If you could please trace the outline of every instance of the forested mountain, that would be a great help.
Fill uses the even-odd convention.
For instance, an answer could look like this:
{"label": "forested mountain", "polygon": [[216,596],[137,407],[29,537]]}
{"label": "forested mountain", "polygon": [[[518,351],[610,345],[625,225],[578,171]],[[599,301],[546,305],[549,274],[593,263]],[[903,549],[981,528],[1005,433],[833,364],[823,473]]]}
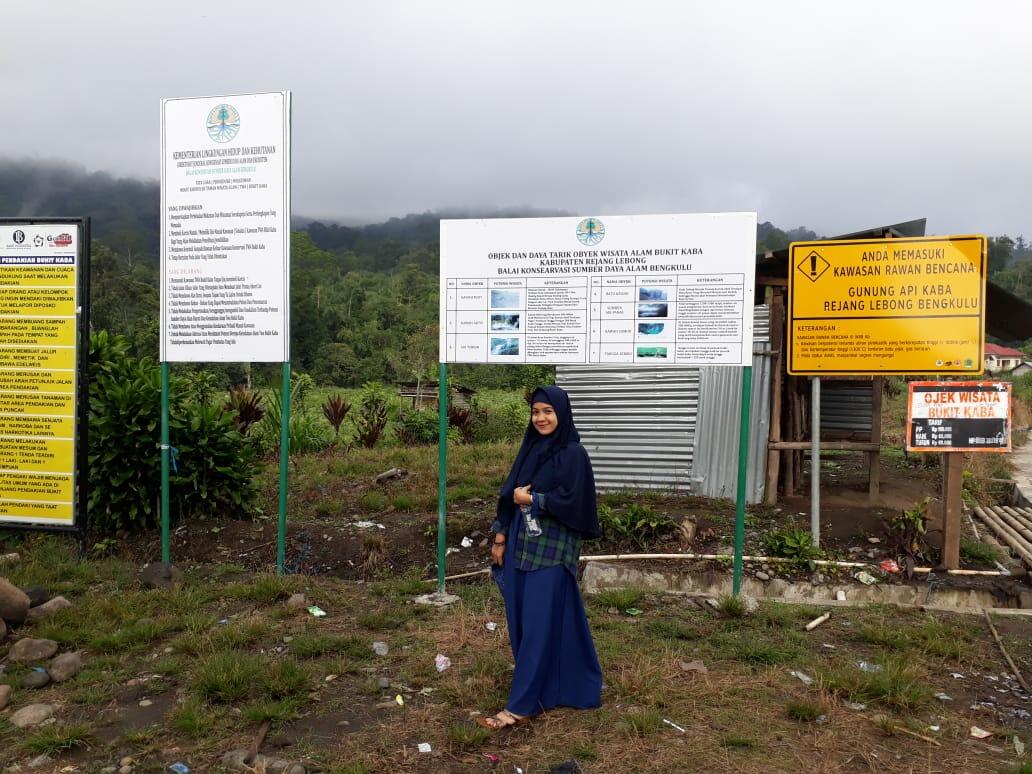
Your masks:
{"label": "forested mountain", "polygon": [[[312,374],[318,381],[347,387],[373,380],[388,382],[408,381],[434,373],[437,353],[439,222],[442,217],[513,217],[569,214],[524,209],[432,212],[396,217],[378,225],[352,226],[295,218],[292,239],[291,290],[292,357],[295,368]],[[158,182],[118,179],[68,164],[0,160],[0,216],[90,215],[94,238],[91,275],[92,325],[129,336],[137,353],[157,356],[158,333],[159,193]],[[990,240],[990,274],[995,282],[1032,301],[1032,244],[1005,236]],[[467,367],[454,369],[457,377],[474,387],[519,385],[540,379],[541,368],[528,366],[511,369]],[[819,238],[815,232],[802,227],[786,231],[764,221],[757,229],[757,251],[779,250],[793,241]],[[227,380],[237,380],[239,369],[220,367]]]}

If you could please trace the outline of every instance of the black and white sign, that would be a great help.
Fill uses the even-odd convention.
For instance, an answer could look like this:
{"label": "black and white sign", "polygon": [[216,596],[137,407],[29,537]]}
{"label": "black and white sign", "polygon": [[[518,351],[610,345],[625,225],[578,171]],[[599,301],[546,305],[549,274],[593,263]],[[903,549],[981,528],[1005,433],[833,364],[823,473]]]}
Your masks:
{"label": "black and white sign", "polygon": [[752,361],[752,329],[755,277],[756,213],[702,214],[470,220],[441,220],[440,362],[491,363],[632,363],[652,365],[749,365]]}
{"label": "black and white sign", "polygon": [[1007,452],[1011,450],[1010,427],[1010,384],[1006,382],[911,382],[909,386],[907,450],[944,452],[965,451]]}
{"label": "black and white sign", "polygon": [[169,362],[286,362],[289,355],[290,92],[161,100],[161,266],[161,360]]}

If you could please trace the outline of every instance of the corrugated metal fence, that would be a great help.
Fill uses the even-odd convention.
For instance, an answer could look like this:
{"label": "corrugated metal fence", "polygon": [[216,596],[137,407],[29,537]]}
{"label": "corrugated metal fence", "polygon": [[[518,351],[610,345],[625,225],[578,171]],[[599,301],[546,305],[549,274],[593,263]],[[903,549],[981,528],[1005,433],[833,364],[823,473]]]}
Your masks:
{"label": "corrugated metal fence", "polygon": [[[557,381],[570,395],[579,432],[592,460],[599,489],[649,488],[667,490],[690,490],[713,497],[733,497],[736,480],[741,376],[741,369],[721,367],[577,366],[557,366]],[[769,418],[770,356],[754,356],[751,442],[749,458],[748,501],[760,501],[764,482]],[[769,314],[766,306],[755,308],[754,351],[766,351],[769,346]]]}

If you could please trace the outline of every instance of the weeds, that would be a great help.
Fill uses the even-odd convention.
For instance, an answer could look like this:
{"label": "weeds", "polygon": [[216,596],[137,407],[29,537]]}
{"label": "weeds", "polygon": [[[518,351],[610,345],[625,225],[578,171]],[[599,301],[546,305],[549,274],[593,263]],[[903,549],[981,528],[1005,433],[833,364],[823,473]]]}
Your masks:
{"label": "weeds", "polygon": [[173,708],[169,715],[169,721],[175,730],[191,738],[201,738],[209,732],[216,719],[216,714],[203,703],[194,699],[191,699]]}
{"label": "weeds", "polygon": [[606,608],[615,608],[621,612],[637,605],[645,598],[645,594],[644,590],[636,588],[612,588],[598,591],[595,596],[595,599],[598,604]]}
{"label": "weeds", "polygon": [[263,665],[261,659],[253,655],[230,652],[221,652],[201,661],[196,668],[193,677],[193,688],[202,699],[218,703],[233,703],[251,694],[261,677]]}
{"label": "weeds", "polygon": [[86,723],[68,724],[57,723],[43,728],[32,733],[23,741],[22,746],[28,753],[50,755],[76,749],[89,748],[92,737],[92,731]]}
{"label": "weeds", "polygon": [[447,737],[451,743],[464,750],[473,749],[483,744],[491,735],[489,730],[470,723],[450,723],[447,729]]}
{"label": "weeds", "polygon": [[792,699],[786,705],[786,712],[790,718],[799,722],[813,722],[826,713],[820,702],[805,699]]}
{"label": "weeds", "polygon": [[297,717],[299,708],[298,701],[291,699],[281,699],[273,701],[265,700],[254,703],[243,709],[243,716],[249,723],[259,724],[267,721],[277,725],[287,722]]}
{"label": "weeds", "polygon": [[763,540],[765,547],[772,556],[788,558],[804,562],[823,557],[823,552],[814,545],[811,533],[806,530],[794,528],[781,531],[774,531],[764,535]]}
{"label": "weeds", "polygon": [[653,709],[644,709],[640,711],[625,713],[617,724],[617,728],[632,736],[641,737],[646,737],[659,731],[663,726],[661,713]]}
{"label": "weeds", "polygon": [[719,598],[717,610],[723,615],[730,618],[741,618],[745,616],[747,611],[744,600],[740,596],[732,595],[726,595]]}
{"label": "weeds", "polygon": [[933,692],[930,686],[922,682],[923,674],[919,667],[899,658],[884,659],[879,671],[870,672],[862,670],[856,664],[849,664],[824,671],[820,675],[822,684],[835,693],[846,696],[850,701],[867,702],[877,701],[896,709],[912,711],[928,704]]}
{"label": "weeds", "polygon": [[960,543],[960,557],[963,561],[974,564],[991,567],[1000,560],[1000,556],[996,549],[982,542],[965,538],[961,538]]}
{"label": "weeds", "polygon": [[757,743],[755,739],[738,733],[728,733],[721,736],[720,743],[722,747],[736,749],[748,749],[756,747]]}

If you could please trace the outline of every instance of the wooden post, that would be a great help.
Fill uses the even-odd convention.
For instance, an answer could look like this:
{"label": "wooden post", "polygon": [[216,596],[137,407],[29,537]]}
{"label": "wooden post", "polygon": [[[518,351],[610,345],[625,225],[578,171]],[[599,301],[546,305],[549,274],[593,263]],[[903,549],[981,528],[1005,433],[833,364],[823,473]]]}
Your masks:
{"label": "wooden post", "polygon": [[959,558],[962,500],[963,466],[963,454],[958,452],[943,453],[943,550],[941,566],[945,569],[959,569]]}
{"label": "wooden post", "polygon": [[[774,351],[772,366],[772,377],[771,414],[769,440],[773,442],[781,441],[782,399],[783,380],[782,378],[785,322],[784,317],[784,301],[781,293],[776,290],[771,294],[770,313],[771,346]],[[777,502],[780,465],[782,452],[770,448],[768,453],[764,503],[773,506]]]}
{"label": "wooden post", "polygon": [[[871,443],[881,444],[882,409],[882,401],[884,389],[884,377],[873,377],[872,382],[872,410]],[[866,453],[869,478],[869,501],[872,505],[877,503],[880,495],[880,449]]]}

